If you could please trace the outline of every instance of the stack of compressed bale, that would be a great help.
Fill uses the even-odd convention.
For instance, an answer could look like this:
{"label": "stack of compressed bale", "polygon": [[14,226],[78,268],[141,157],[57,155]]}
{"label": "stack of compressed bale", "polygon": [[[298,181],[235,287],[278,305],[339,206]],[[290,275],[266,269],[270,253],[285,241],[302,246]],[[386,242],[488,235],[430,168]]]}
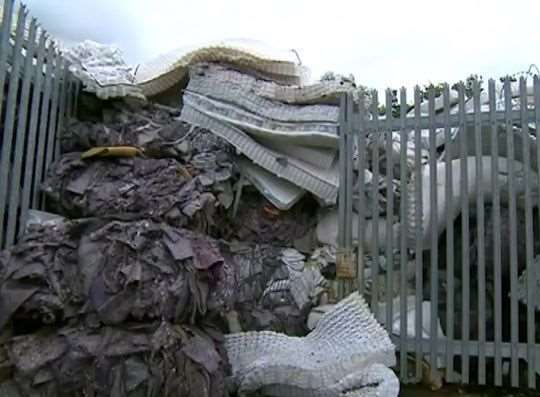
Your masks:
{"label": "stack of compressed bale", "polygon": [[9,341],[2,345],[2,354],[9,358],[10,379],[0,387],[13,392],[7,396],[39,396],[116,395],[219,396],[224,394],[227,360],[223,347],[222,327],[216,318],[219,304],[210,302],[210,291],[217,278],[224,261],[216,242],[195,233],[146,220],[128,222],[95,219],[82,221],[61,220],[45,226],[32,226],[19,243],[0,257],[1,284],[0,297],[2,331],[12,333]]}
{"label": "stack of compressed bale", "polygon": [[[237,342],[251,339],[240,334],[229,340],[223,335],[228,331],[278,331],[269,340],[290,334],[291,348],[308,333],[307,315],[324,298],[328,284],[322,273],[330,262],[315,250],[316,213],[321,205],[334,203],[337,192],[337,92],[351,89],[352,83],[334,80],[308,87],[301,86],[303,69],[288,61],[272,61],[235,49],[220,46],[193,52],[162,70],[163,74],[152,79],[143,66],[139,89],[148,97],[188,76],[190,81],[183,95],[183,109],[142,102],[109,102],[90,120],[69,123],[61,142],[63,154],[49,169],[43,188],[48,209],[61,217],[34,219],[17,245],[0,254],[0,328],[3,332],[0,347],[0,394],[11,397],[62,396],[221,396],[227,393],[226,378],[232,376],[233,386],[266,389],[267,378],[239,380]],[[323,385],[337,395],[352,388],[363,395],[383,386],[392,376],[367,376],[356,362],[358,373],[353,385]],[[335,381],[349,380],[350,370],[336,371]],[[123,96],[113,85],[100,96]],[[278,380],[278,390],[300,386]],[[374,355],[369,362],[390,365],[392,360],[380,360]],[[248,369],[261,376],[267,364]],[[264,354],[264,346],[256,345],[250,354]],[[347,321],[348,309],[337,313],[337,318]],[[363,305],[359,319],[371,316]],[[328,333],[330,346],[340,342]],[[384,349],[391,355],[392,346],[385,342]],[[358,309],[359,296],[349,306]],[[285,373],[278,364],[276,375]],[[92,76],[87,75],[92,92]]]}
{"label": "stack of compressed bale", "polygon": [[[233,66],[221,64],[201,63],[190,68],[189,82],[183,96],[182,120],[208,129],[235,146],[244,159],[241,163],[247,178],[252,179],[261,192],[283,209],[288,209],[307,191],[326,204],[335,203],[338,189],[338,176],[337,161],[339,105],[328,100],[339,91],[327,83],[305,87],[283,86],[265,76],[254,76],[239,70]],[[353,85],[349,82],[346,88],[351,89]]]}
{"label": "stack of compressed bale", "polygon": [[300,64],[296,51],[280,51],[252,41],[218,42],[193,48],[182,48],[156,58],[140,66],[134,78],[147,97],[163,97],[171,87],[183,88],[181,120],[208,129],[234,146],[239,153],[238,163],[243,175],[258,188],[261,193],[278,208],[286,211],[308,191],[327,205],[336,202],[338,186],[337,153],[338,143],[339,96],[343,93],[352,91],[356,88],[353,79],[332,75],[328,75],[315,84],[308,84],[308,69]]}
{"label": "stack of compressed bale", "polygon": [[[238,223],[227,217],[226,210],[231,208],[233,180],[237,179],[229,145],[214,134],[174,119],[175,110],[147,104],[134,111],[118,105],[105,123],[77,122],[71,125],[62,144],[65,152],[50,169],[43,187],[49,210],[66,217],[42,222],[34,221],[18,244],[0,255],[0,326],[9,338],[2,351],[7,370],[1,390],[14,396],[69,395],[118,393],[122,395],[219,396],[224,394],[228,364],[223,345],[227,314],[235,311],[241,329],[262,330],[268,329],[299,335],[306,334],[305,319],[310,308],[324,289],[325,282],[319,272],[313,271],[300,260],[293,263],[283,244],[269,244],[273,238],[265,232],[275,221],[275,215],[243,232]],[[267,201],[258,197],[248,206],[269,209]],[[213,239],[225,235],[232,240],[245,235],[246,244]],[[289,218],[281,227],[274,225],[274,236],[292,223]],[[310,224],[307,220],[295,234],[302,235]],[[37,346],[32,352],[27,346]]]}

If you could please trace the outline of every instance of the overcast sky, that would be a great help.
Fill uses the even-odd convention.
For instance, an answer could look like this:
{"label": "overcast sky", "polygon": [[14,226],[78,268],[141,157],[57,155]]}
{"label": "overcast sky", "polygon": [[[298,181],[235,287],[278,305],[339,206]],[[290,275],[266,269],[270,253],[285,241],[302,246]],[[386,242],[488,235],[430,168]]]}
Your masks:
{"label": "overcast sky", "polygon": [[123,51],[128,64],[137,64],[174,48],[216,40],[245,38],[257,40],[282,49],[296,49],[316,79],[327,70],[345,74],[353,73],[358,83],[377,88],[408,86],[430,82],[454,82],[474,73],[489,77],[497,77],[525,70],[533,63],[540,65],[540,45],[539,0],[407,0],[354,0],[273,0],[269,1],[241,0],[26,0],[32,12],[51,33],[71,42],[90,39],[100,42],[117,44]]}

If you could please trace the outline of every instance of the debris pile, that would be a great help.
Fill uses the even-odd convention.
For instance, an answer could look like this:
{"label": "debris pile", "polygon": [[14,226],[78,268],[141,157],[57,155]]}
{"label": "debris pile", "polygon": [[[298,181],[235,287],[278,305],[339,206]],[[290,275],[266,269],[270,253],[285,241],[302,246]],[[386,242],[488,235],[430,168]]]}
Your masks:
{"label": "debris pile", "polygon": [[[63,142],[64,152],[86,152],[62,159],[46,186],[53,209],[70,217],[122,215],[123,219],[147,219],[189,229],[228,242],[227,252],[235,258],[217,290],[226,296],[234,310],[226,314],[245,330],[271,330],[299,336],[314,328],[321,314],[336,307],[326,304],[324,276],[330,277],[335,268],[339,216],[335,206],[338,188],[338,94],[345,92],[357,93],[353,80],[329,73],[316,84],[306,86],[306,72],[292,53],[271,53],[261,48],[255,51],[246,43],[217,43],[206,46],[175,51],[140,67],[133,80],[145,95],[157,100],[173,91],[180,106],[147,105],[135,110],[125,103],[103,111],[101,123],[78,122],[71,127]],[[519,276],[518,288],[510,292],[510,271],[503,265],[501,280],[504,316],[510,312],[507,296],[514,296],[523,303],[537,295],[526,296],[526,283],[537,285],[538,272],[530,274],[531,263],[527,263],[524,197],[528,195],[533,203],[539,202],[538,142],[535,122],[524,126],[516,114],[511,124],[481,121],[479,148],[475,125],[463,122],[458,128],[406,129],[406,143],[402,142],[402,131],[370,132],[366,137],[365,169],[353,171],[354,191],[363,175],[366,206],[360,215],[359,200],[353,200],[352,240],[359,236],[358,216],[366,216],[363,245],[366,295],[382,302],[393,302],[393,311],[381,303],[376,317],[398,336],[403,315],[408,318],[407,336],[415,337],[412,320],[422,312],[424,337],[448,334],[452,325],[447,323],[448,297],[453,294],[452,306],[456,312],[469,312],[469,339],[480,338],[479,313],[486,313],[485,338],[493,340],[495,327],[495,276],[497,263],[513,263]],[[463,99],[456,88],[448,89],[449,116],[484,111],[521,111],[521,100],[531,105],[535,99],[530,86],[521,94],[518,83],[496,86],[492,97],[479,80],[477,100],[470,85],[465,87]],[[95,146],[134,146],[144,158],[104,158],[108,153],[95,151]],[[485,264],[485,307],[479,308],[479,289],[472,289],[467,304],[459,292],[468,286],[479,285],[480,261]],[[424,99],[417,107],[405,107],[407,123],[417,115],[430,116],[430,102]],[[517,235],[515,251],[504,237],[498,246],[493,231],[498,222],[504,236],[510,235],[513,216]],[[431,239],[438,238],[438,264],[441,276],[431,278],[426,272],[433,257]],[[454,316],[453,338],[462,338],[464,316]],[[474,204],[480,196],[484,209],[482,237]],[[445,113],[442,91],[433,98],[433,113]],[[383,129],[386,121],[377,106],[363,114],[379,120]],[[437,319],[432,307],[431,284],[438,283]],[[499,188],[497,216],[493,206],[492,185]],[[532,230],[538,230],[538,208],[533,204]],[[465,241],[461,220],[466,216],[469,241]],[[445,232],[453,234],[453,247],[446,247]],[[448,286],[446,271],[453,268],[453,287]],[[414,295],[420,278],[424,293],[417,299]],[[400,294],[400,277],[406,278],[406,294]],[[509,322],[502,321],[504,339],[510,332]],[[312,314],[306,327],[306,315],[314,305],[320,305]],[[534,241],[533,257],[540,252],[538,241]],[[395,284],[385,284],[392,269]],[[295,292],[299,278],[305,292]],[[408,262],[404,271],[399,265],[402,257]],[[455,252],[448,264],[447,248]],[[360,158],[357,145],[353,147],[355,159]],[[395,309],[402,305],[408,308],[404,314]],[[299,273],[291,263],[302,264]],[[512,215],[511,200],[518,206]],[[365,105],[373,105],[368,94]],[[424,270],[416,267],[421,258]],[[389,244],[394,252],[384,252]]]}
{"label": "debris pile", "polygon": [[[251,179],[258,175],[263,194],[271,196],[278,205],[286,208],[307,190],[326,204],[336,203],[339,177],[337,168],[338,128],[339,106],[330,104],[306,104],[279,102],[276,83],[266,81],[239,72],[229,67],[211,64],[200,64],[190,68],[190,79],[184,94],[181,120],[207,128],[230,143],[248,159],[252,162],[250,175]],[[287,189],[288,196],[280,201],[278,193],[273,191],[272,182]]]}
{"label": "debris pile", "polygon": [[2,285],[0,292],[2,310],[1,325],[4,333],[14,334],[2,347],[2,356],[9,361],[8,371],[14,378],[1,387],[18,390],[6,396],[85,395],[168,395],[172,396],[223,395],[225,388],[225,376],[228,363],[223,344],[222,328],[219,321],[212,320],[220,310],[218,303],[210,304],[210,290],[224,261],[215,242],[189,231],[147,221],[125,222],[96,219],[76,222],[61,221],[47,226],[32,226],[21,242],[0,258]]}
{"label": "debris pile", "polygon": [[[0,361],[5,369],[0,375],[0,394],[15,397],[91,395],[98,396],[226,396],[229,380],[233,392],[261,392],[280,397],[297,388],[307,395],[367,395],[386,390],[388,396],[398,396],[397,377],[386,367],[394,365],[393,346],[359,295],[353,295],[335,307],[310,334],[307,321],[311,308],[329,301],[336,260],[335,247],[317,239],[317,219],[322,208],[335,204],[337,194],[338,92],[354,90],[354,82],[334,76],[312,86],[300,86],[306,70],[290,60],[274,59],[233,46],[220,45],[195,50],[156,66],[146,65],[139,70],[137,87],[148,97],[157,95],[187,79],[185,89],[176,93],[183,105],[176,107],[135,100],[128,91],[98,90],[101,84],[86,84],[87,90],[101,97],[130,97],[99,105],[97,114],[70,122],[61,140],[62,154],[50,168],[43,189],[50,214],[32,212],[26,231],[16,246],[0,254],[0,325],[5,343],[1,344]],[[104,48],[85,54],[84,45],[75,54],[88,72],[93,64],[97,74],[87,73],[83,77],[92,81],[107,62],[88,61],[96,54],[109,54]],[[296,351],[295,369],[303,374],[290,384],[284,359]],[[315,390],[325,368],[330,373]],[[329,357],[312,357],[315,348]],[[239,348],[253,339],[249,352]],[[344,360],[349,364],[338,369],[335,364]],[[344,348],[343,339],[357,347]]]}

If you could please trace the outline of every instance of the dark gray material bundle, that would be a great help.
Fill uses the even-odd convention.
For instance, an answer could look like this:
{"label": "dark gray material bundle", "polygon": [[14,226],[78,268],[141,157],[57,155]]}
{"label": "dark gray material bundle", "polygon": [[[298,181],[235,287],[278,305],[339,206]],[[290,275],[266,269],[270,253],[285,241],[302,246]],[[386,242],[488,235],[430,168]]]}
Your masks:
{"label": "dark gray material bundle", "polygon": [[230,187],[227,182],[231,175],[231,165],[221,163],[212,156],[201,156],[194,159],[189,170],[174,159],[132,158],[93,159],[81,160],[79,152],[65,155],[51,167],[43,187],[50,206],[54,211],[71,218],[102,216],[118,216],[131,219],[139,219],[148,218],[162,220],[176,226],[185,226],[207,232],[211,229],[214,223],[213,215],[217,208],[230,205]]}
{"label": "dark gray material bundle", "polygon": [[21,397],[70,396],[201,396],[218,397],[223,395],[227,364],[222,342],[223,323],[219,315],[224,309],[216,299],[211,302],[210,291],[217,286],[224,262],[218,243],[206,236],[146,220],[126,222],[93,219],[32,226],[21,242],[11,249],[0,253],[0,330],[5,338],[0,345],[0,363],[10,371],[0,373],[0,389],[5,395]]}
{"label": "dark gray material bundle", "polygon": [[[89,221],[87,225],[67,223],[52,227],[38,227],[24,237],[22,242],[9,251],[4,252],[0,258],[2,273],[0,288],[1,326],[5,325],[9,320],[18,318],[36,321],[41,324],[64,323],[81,319],[88,323],[119,324],[129,321],[165,320],[177,323],[195,323],[198,317],[209,316],[208,305],[210,290],[217,282],[224,261],[216,241],[205,236],[150,221],[122,222]],[[222,310],[214,303],[214,310]]]}
{"label": "dark gray material bundle", "polygon": [[15,337],[3,346],[13,365],[14,377],[0,384],[0,394],[4,397],[73,397],[77,396],[114,397],[219,397],[225,394],[225,377],[227,362],[220,331],[210,326],[203,325],[198,327],[171,324],[165,321],[140,325],[132,324],[119,327],[99,327],[95,328],[73,327],[54,330],[45,330],[32,334]]}

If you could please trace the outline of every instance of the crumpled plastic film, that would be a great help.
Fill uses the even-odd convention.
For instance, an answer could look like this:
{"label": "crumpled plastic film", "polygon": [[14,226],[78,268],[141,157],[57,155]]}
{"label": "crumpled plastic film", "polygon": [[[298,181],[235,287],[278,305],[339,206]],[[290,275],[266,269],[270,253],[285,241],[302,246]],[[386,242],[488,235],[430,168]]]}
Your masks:
{"label": "crumpled plastic film", "polygon": [[135,83],[132,68],[127,65],[123,59],[121,52],[116,46],[100,44],[90,40],[86,40],[73,47],[64,49],[63,54],[70,63],[69,69],[82,81],[86,91],[95,93],[98,98],[105,99],[129,96],[144,99],[142,91]]}
{"label": "crumpled plastic film", "polygon": [[297,60],[293,52],[278,52],[262,47],[259,43],[235,42],[221,42],[199,47],[181,48],[159,56],[139,67],[135,79],[145,95],[152,96],[164,91],[184,79],[187,75],[189,66],[201,62],[215,62],[231,64],[241,69],[259,73],[283,84],[301,85],[306,81],[310,73],[306,67],[296,64]]}
{"label": "crumpled plastic film", "polygon": [[390,366],[395,365],[395,355],[394,348],[386,332],[376,321],[362,297],[357,293],[353,293],[336,305],[333,310],[323,315],[315,330],[305,337],[292,337],[272,332],[252,332],[227,335],[225,344],[232,370],[232,380],[241,392],[259,391],[265,395],[276,396],[323,397],[336,396],[369,396],[373,395],[398,396],[399,387],[397,379],[391,371],[386,372],[373,365]]}

